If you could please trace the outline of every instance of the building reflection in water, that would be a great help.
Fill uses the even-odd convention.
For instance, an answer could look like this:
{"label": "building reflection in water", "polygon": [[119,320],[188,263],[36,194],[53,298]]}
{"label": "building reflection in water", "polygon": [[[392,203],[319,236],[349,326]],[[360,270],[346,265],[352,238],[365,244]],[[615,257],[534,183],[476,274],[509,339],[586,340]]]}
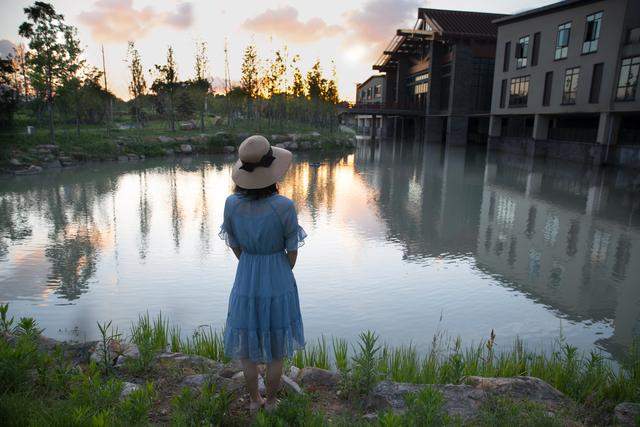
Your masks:
{"label": "building reflection in water", "polygon": [[[353,154],[299,156],[280,186],[280,192],[296,201],[301,218],[314,240],[309,280],[344,282],[344,287],[359,287],[360,277],[352,277],[352,271],[377,270],[370,259],[357,257],[363,246],[399,248],[402,259],[395,274],[400,275],[412,265],[469,263],[472,268],[507,288],[517,290],[570,321],[610,323],[613,332],[597,344],[617,355],[640,333],[640,199],[637,187],[639,175],[627,171],[595,169],[550,161],[544,162],[485,151],[474,147],[426,145],[420,143],[381,140],[361,142]],[[145,309],[151,298],[161,298],[164,289],[186,289],[185,294],[165,296],[186,303],[202,298],[200,284],[211,280],[203,275],[216,274],[231,282],[233,265],[217,235],[225,198],[233,188],[230,178],[232,158],[153,160],[137,164],[116,164],[2,182],[0,193],[0,265],[9,267],[0,273],[0,301],[15,301],[27,298],[42,302],[51,291],[61,300],[78,302],[86,292],[123,284],[128,299],[118,301],[128,306],[130,317]],[[324,256],[338,247],[355,267],[338,267],[334,258]],[[223,315],[227,289],[207,290],[207,297],[218,301]],[[176,310],[187,315],[196,308],[179,306]]]}

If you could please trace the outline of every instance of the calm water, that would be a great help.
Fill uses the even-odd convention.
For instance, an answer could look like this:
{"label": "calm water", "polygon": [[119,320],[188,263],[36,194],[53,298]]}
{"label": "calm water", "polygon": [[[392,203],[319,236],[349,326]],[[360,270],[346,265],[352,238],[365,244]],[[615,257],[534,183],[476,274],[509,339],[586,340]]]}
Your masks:
{"label": "calm water", "polygon": [[[296,269],[306,330],[309,340],[324,334],[353,339],[362,329],[375,329],[389,344],[412,343],[425,348],[438,329],[476,343],[495,329],[499,345],[508,346],[517,335],[532,345],[544,345],[561,335],[585,351],[597,347],[619,358],[640,330],[640,182],[638,174],[616,170],[602,170],[496,154],[469,147],[444,147],[388,141],[374,143],[362,142],[353,154],[320,158],[298,156],[280,191],[296,201],[301,223],[310,234]],[[195,158],[98,165],[22,178],[0,178],[0,301],[9,302],[14,314],[35,316],[51,337],[83,339],[96,337],[96,321],[111,319],[125,330],[140,312],[163,312],[187,332],[203,324],[223,325],[236,264],[232,253],[217,236],[225,198],[231,189],[230,157]]]}

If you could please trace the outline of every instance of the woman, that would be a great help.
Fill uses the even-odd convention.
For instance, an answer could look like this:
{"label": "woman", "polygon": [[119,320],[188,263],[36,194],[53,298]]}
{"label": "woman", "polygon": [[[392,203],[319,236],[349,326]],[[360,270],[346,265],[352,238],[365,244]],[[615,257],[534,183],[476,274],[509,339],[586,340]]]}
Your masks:
{"label": "woman", "polygon": [[[262,407],[273,409],[277,403],[276,397],[280,386],[283,358],[292,356],[294,351],[304,346],[304,336],[296,283],[292,270],[296,262],[298,247],[302,245],[306,234],[298,224],[294,202],[278,193],[276,182],[282,178],[291,163],[292,155],[289,151],[271,146],[264,136],[251,136],[242,142],[239,148],[239,159],[233,167],[232,178],[236,185],[235,193],[227,198],[224,211],[224,219],[220,235],[232,249],[239,261],[230,298],[224,340],[225,352],[227,356],[241,361],[250,398],[250,410],[255,411]],[[267,363],[266,400],[258,392],[258,363]]]}

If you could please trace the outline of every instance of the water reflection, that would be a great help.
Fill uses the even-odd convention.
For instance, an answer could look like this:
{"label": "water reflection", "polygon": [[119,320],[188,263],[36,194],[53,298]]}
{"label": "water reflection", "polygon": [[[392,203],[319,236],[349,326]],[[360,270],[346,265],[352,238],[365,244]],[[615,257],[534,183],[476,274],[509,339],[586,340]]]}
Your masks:
{"label": "water reflection", "polygon": [[[638,173],[538,161],[461,146],[443,146],[386,140],[360,143],[354,153],[311,157],[299,156],[279,190],[295,201],[311,241],[299,270],[306,321],[310,334],[352,335],[369,327],[403,342],[430,337],[444,311],[451,332],[476,340],[493,327],[503,326],[499,334],[543,340],[557,335],[557,321],[564,318],[567,335],[585,349],[598,346],[619,355],[640,332],[640,205]],[[231,191],[230,170],[232,158],[216,157],[104,165],[0,182],[0,298],[41,319],[54,330],[92,324],[107,317],[123,323],[146,309],[170,311],[169,315],[187,327],[223,321],[235,263],[217,236],[225,196]]]}

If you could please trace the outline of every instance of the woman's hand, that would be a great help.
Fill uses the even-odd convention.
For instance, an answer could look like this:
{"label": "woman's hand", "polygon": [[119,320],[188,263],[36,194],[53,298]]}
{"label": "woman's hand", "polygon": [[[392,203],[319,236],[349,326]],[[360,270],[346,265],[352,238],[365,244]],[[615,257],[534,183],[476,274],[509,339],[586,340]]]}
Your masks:
{"label": "woman's hand", "polygon": [[297,250],[293,251],[287,251],[287,254],[291,268],[292,269],[293,269],[296,263],[298,252]]}

